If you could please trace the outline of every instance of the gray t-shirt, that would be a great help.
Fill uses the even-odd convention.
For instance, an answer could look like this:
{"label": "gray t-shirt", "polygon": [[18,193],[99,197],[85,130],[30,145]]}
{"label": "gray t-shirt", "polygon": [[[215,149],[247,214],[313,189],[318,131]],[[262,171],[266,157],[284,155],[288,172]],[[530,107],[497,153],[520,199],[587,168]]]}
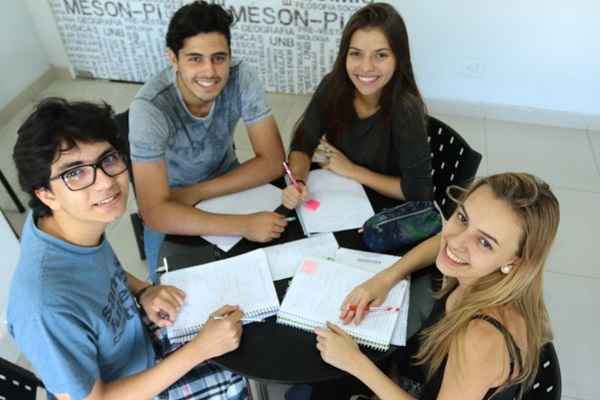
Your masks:
{"label": "gray t-shirt", "polygon": [[144,328],[127,283],[126,276],[109,243],[104,238],[97,247],[81,247],[59,240],[36,227],[31,212],[25,223],[21,240],[21,256],[12,280],[7,310],[9,331],[50,392],[56,394],[68,393],[72,399],[86,398],[97,379],[109,382],[146,370],[154,365],[155,355],[151,342]]}
{"label": "gray t-shirt", "polygon": [[264,91],[256,73],[244,62],[232,60],[228,82],[221,92],[216,98],[208,115],[202,118],[193,116],[186,107],[176,81],[176,73],[170,66],[152,78],[143,86],[135,97],[130,107],[129,120],[130,131],[129,135],[132,160],[140,162],[166,161],[170,187],[185,186],[216,177],[232,169],[237,163],[234,147],[233,130],[241,117],[248,126],[271,115],[271,111],[266,102]]}

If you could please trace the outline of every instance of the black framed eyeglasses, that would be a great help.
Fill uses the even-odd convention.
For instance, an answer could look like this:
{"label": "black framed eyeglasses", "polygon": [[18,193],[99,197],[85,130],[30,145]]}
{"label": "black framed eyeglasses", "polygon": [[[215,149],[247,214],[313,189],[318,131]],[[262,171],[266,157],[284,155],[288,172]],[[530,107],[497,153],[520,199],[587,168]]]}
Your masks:
{"label": "black framed eyeglasses", "polygon": [[48,178],[50,181],[58,179],[62,179],[68,189],[72,191],[77,191],[85,189],[93,185],[96,181],[97,169],[100,168],[107,176],[112,177],[116,176],[126,171],[128,167],[123,155],[116,150],[107,154],[97,161],[96,163],[84,164],[71,168],[53,177]]}

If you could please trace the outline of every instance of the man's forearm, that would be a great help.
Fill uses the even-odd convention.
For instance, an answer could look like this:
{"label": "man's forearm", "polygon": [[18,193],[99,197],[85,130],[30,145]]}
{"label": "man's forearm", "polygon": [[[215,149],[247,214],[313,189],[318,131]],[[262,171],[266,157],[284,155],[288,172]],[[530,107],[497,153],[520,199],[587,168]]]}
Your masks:
{"label": "man's forearm", "polygon": [[258,156],[245,162],[238,167],[227,173],[219,177],[182,188],[175,188],[171,189],[170,194],[172,200],[186,205],[194,205],[200,201],[211,198],[220,196],[231,193],[237,192],[263,184],[267,183],[281,176],[283,172],[282,161],[277,158],[270,158]]}
{"label": "man's forearm", "polygon": [[166,200],[159,203],[140,210],[144,221],[144,224],[155,230],[168,234],[193,235],[244,235],[246,226],[247,215],[215,214],[199,210],[192,206],[181,204],[171,200]]}
{"label": "man's forearm", "polygon": [[166,389],[198,364],[207,360],[208,358],[194,343],[190,342],[170,355],[152,368],[137,374],[109,383],[104,383],[96,384],[87,399],[90,400],[128,400],[151,399]]}
{"label": "man's forearm", "polygon": [[137,295],[142,289],[150,284],[149,282],[143,281],[139,279],[133,275],[128,272],[125,271],[125,272],[130,290],[134,295]]}

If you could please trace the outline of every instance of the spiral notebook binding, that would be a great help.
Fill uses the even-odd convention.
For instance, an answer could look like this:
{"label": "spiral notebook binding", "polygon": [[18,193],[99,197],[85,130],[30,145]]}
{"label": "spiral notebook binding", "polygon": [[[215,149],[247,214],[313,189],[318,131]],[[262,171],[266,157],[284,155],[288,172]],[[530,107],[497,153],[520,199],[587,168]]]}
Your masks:
{"label": "spiral notebook binding", "polygon": [[[199,324],[191,326],[172,330],[172,334],[168,335],[169,341],[172,343],[185,343],[193,339],[204,324]],[[264,319],[276,314],[278,310],[278,306],[270,305],[268,306],[264,306],[245,313],[244,315],[250,318],[257,318]],[[250,323],[253,321],[249,321],[245,323]]]}
{"label": "spiral notebook binding", "polygon": [[[295,328],[312,333],[316,327],[323,326],[319,322],[299,317],[295,315],[284,313],[280,311],[277,316],[277,323]],[[373,338],[367,337],[362,334],[357,333],[353,328],[349,328],[344,330],[353,337],[360,344],[375,350],[386,351],[389,349],[389,343],[383,343]]]}

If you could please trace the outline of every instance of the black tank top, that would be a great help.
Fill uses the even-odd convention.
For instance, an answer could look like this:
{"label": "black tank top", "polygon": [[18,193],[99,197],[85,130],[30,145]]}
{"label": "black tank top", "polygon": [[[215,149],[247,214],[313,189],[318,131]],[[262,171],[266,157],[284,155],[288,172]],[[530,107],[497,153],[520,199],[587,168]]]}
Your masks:
{"label": "black tank top", "polygon": [[[522,364],[519,349],[514,339],[508,330],[496,319],[487,315],[477,315],[472,319],[481,319],[491,324],[502,333],[505,339],[507,347],[516,350],[517,357],[516,361],[511,355],[509,350],[510,362],[510,369],[509,376],[512,376],[515,367],[520,369]],[[433,400],[437,399],[441,386],[448,357],[446,356],[442,363],[428,382],[424,386],[423,393],[419,400]],[[445,314],[445,308],[447,299],[450,293],[448,293],[434,304],[431,314],[425,323],[422,329],[429,327],[442,319]],[[493,400],[513,400],[517,394],[521,384],[516,384],[510,386],[493,396]],[[490,399],[497,388],[490,388],[482,400]]]}

